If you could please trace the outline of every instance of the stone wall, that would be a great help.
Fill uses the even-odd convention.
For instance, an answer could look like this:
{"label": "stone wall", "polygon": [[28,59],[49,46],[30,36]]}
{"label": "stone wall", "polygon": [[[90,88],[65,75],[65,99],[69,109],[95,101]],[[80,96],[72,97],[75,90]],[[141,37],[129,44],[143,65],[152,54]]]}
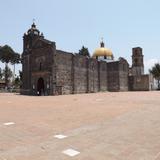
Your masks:
{"label": "stone wall", "polygon": [[31,59],[31,71],[34,72],[45,71],[52,72],[53,59],[53,55],[52,50],[50,47],[45,47],[47,48],[42,48],[34,49],[32,50]]}
{"label": "stone wall", "polygon": [[123,58],[119,58],[119,60],[118,61],[108,62],[107,65],[107,73],[108,87],[108,91],[128,91],[128,79],[129,69],[129,65],[127,61]]}
{"label": "stone wall", "polygon": [[85,58],[87,57],[81,55],[75,54],[74,59],[74,69],[73,67],[74,71],[74,93],[86,93],[88,92],[87,88],[88,90],[87,84],[88,86],[88,76],[87,78],[88,70],[88,58]]}
{"label": "stone wall", "polygon": [[150,85],[149,75],[143,75],[139,76],[129,76],[129,90],[132,91],[149,91],[150,90],[150,86],[149,83]]}
{"label": "stone wall", "polygon": [[109,90],[110,91],[128,91],[128,72],[129,68],[128,64],[126,60],[121,58],[119,61],[115,61],[107,63],[104,61],[97,61],[96,59],[90,58],[76,54],[67,53],[62,51],[57,50],[56,57],[56,77],[57,81],[56,85],[61,91],[57,94],[61,94],[82,93],[89,93]]}
{"label": "stone wall", "polygon": [[129,65],[127,61],[125,59],[121,58],[120,57],[119,64],[119,91],[128,91],[128,81],[129,69]]}
{"label": "stone wall", "polygon": [[25,63],[29,64],[27,69],[27,64],[24,70],[25,74],[24,78],[31,76],[30,80],[27,85],[29,90],[33,92],[29,94],[36,94],[37,86],[37,82],[39,78],[43,78],[45,87],[45,94],[48,95],[74,94],[75,93],[89,93],[103,91],[128,91],[128,65],[127,61],[123,60],[115,61],[111,62],[99,61],[93,58],[90,58],[80,55],[62,51],[61,50],[57,50],[53,47],[39,48],[34,48],[31,55],[26,58]]}
{"label": "stone wall", "polygon": [[103,61],[102,61],[100,62],[99,63],[99,87],[100,91],[107,91],[107,63]]}
{"label": "stone wall", "polygon": [[56,64],[56,89],[58,93],[55,94],[71,94],[73,90],[73,86],[72,79],[73,76],[72,71],[72,62],[73,64],[72,59],[73,55],[72,53],[68,53],[58,50],[56,50],[55,62]]}
{"label": "stone wall", "polygon": [[99,85],[98,70],[98,61],[95,59],[91,58],[89,59],[88,70],[88,92],[90,93],[94,92],[98,92],[99,90]]}
{"label": "stone wall", "polygon": [[90,58],[76,54],[67,53],[62,51],[57,50],[56,53],[56,60],[55,58],[56,66],[56,85],[58,92],[57,94],[85,93],[89,93],[101,91],[106,91],[107,89],[107,63],[103,61],[97,61],[96,59]]}
{"label": "stone wall", "polygon": [[119,91],[120,87],[119,86],[120,82],[119,84],[119,61],[113,61],[115,62],[111,62],[107,63],[107,70],[108,84],[108,91]]}

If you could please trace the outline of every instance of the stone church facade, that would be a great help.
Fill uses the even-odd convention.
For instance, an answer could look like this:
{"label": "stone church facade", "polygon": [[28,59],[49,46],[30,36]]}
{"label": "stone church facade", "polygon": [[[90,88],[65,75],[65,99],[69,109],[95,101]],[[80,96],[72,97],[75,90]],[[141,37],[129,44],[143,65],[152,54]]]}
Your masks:
{"label": "stone church facade", "polygon": [[30,95],[58,95],[67,94],[86,93],[90,93],[104,91],[116,91],[141,90],[149,90],[149,75],[144,75],[143,56],[140,48],[133,49],[133,56],[132,54],[133,64],[130,69],[127,60],[123,58],[119,58],[118,60],[114,60],[112,52],[104,47],[104,43],[101,41],[101,47],[94,54],[92,58],[59,50],[56,49],[56,43],[45,39],[42,33],[40,33],[34,22],[28,32],[24,34],[23,39],[22,67],[22,85],[21,94]]}

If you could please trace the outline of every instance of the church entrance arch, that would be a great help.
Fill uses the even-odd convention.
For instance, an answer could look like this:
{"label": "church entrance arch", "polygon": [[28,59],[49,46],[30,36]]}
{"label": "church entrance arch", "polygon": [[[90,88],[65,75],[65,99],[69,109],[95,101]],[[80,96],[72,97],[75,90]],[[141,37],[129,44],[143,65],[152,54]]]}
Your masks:
{"label": "church entrance arch", "polygon": [[37,93],[39,96],[44,95],[45,91],[44,79],[42,77],[38,79],[37,84]]}

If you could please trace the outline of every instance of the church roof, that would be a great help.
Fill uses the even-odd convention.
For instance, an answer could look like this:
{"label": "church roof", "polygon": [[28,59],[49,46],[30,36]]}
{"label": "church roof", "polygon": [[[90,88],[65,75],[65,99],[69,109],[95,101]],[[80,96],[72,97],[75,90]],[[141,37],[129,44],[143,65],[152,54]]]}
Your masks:
{"label": "church roof", "polygon": [[43,38],[40,39],[40,40],[48,44],[52,44],[54,42]]}

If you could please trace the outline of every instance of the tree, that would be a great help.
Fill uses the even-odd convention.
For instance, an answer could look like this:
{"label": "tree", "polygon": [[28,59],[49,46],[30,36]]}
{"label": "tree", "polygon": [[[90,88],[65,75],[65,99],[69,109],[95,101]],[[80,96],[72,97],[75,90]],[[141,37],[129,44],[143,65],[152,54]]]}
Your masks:
{"label": "tree", "polygon": [[[13,50],[10,46],[6,45],[0,48],[0,59],[4,64],[5,62],[5,68],[6,72],[4,73],[7,73],[8,65],[8,63],[14,64],[19,63],[20,59],[20,55]],[[10,78],[6,76],[9,74],[5,74],[5,82],[8,87],[8,78]]]}
{"label": "tree", "polygon": [[16,76],[14,81],[14,85],[16,88],[20,88],[20,82],[21,84],[20,77],[18,76]]}
{"label": "tree", "polygon": [[149,71],[158,82],[158,90],[160,90],[160,63],[157,63],[152,67],[153,68],[149,70]]}
{"label": "tree", "polygon": [[90,57],[90,52],[89,54],[88,48],[87,48],[83,46],[82,47],[79,51],[80,56],[81,55]]}
{"label": "tree", "polygon": [[16,76],[13,83],[15,88],[21,88],[22,80],[22,71],[19,70],[19,75],[16,75]]}
{"label": "tree", "polygon": [[22,81],[22,71],[19,70],[19,75],[21,83]]}
{"label": "tree", "polygon": [[13,82],[15,79],[15,65],[20,63],[21,61],[20,54],[16,53],[14,53],[14,55],[11,61],[11,65],[12,63],[14,65],[13,76]]}
{"label": "tree", "polygon": [[0,60],[4,63],[9,64],[7,63],[12,62],[14,55],[15,52],[13,50],[10,46],[6,45],[0,48]]}
{"label": "tree", "polygon": [[3,72],[2,70],[3,74],[4,78],[5,76],[5,83],[7,84],[7,88],[13,74],[12,73],[11,69],[7,66],[6,65],[4,70],[3,68]]}
{"label": "tree", "polygon": [[0,80],[3,80],[3,73],[1,67],[0,70]]}

